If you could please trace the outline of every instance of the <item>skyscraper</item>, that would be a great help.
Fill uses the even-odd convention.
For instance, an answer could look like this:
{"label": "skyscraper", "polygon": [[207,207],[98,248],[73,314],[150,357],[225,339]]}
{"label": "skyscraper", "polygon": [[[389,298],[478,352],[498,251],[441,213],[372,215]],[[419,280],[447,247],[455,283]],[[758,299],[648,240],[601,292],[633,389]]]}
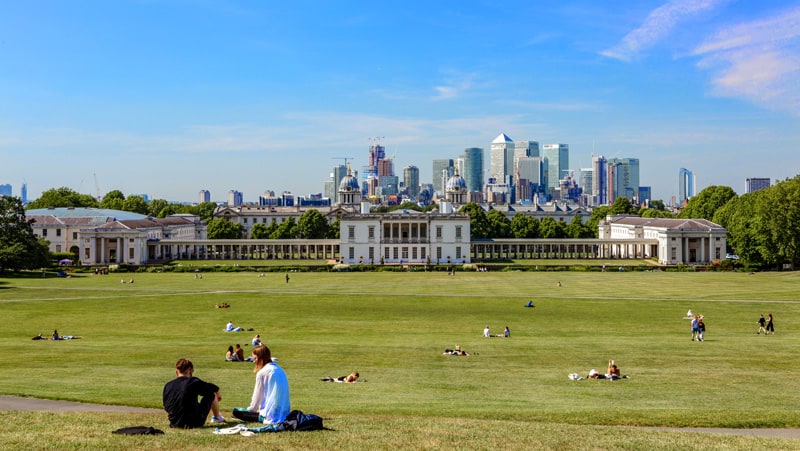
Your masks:
{"label": "skyscraper", "polygon": [[607,167],[607,161],[604,156],[592,156],[592,170],[593,174],[591,191],[592,201],[592,205],[596,206],[608,204],[608,191],[607,182],[608,178]]}
{"label": "skyscraper", "polygon": [[243,202],[243,195],[241,192],[234,190],[230,190],[228,193],[228,206],[233,207],[241,205]]}
{"label": "skyscraper", "polygon": [[200,190],[198,197],[198,204],[200,204],[206,202],[210,202],[210,191],[206,190]]}
{"label": "skyscraper", "polygon": [[516,202],[521,202],[531,200],[534,195],[544,192],[543,180],[544,174],[543,161],[541,157],[535,156],[521,157],[516,160],[517,168],[516,189]]}
{"label": "skyscraper", "polygon": [[454,163],[453,159],[438,159],[432,161],[433,177],[433,184],[435,192],[444,195],[444,189],[447,181],[454,173]]}
{"label": "skyscraper", "polygon": [[12,185],[8,184],[3,184],[1,185],[0,186],[0,195],[8,196],[12,196]]}
{"label": "skyscraper", "polygon": [[751,193],[759,190],[764,189],[769,187],[771,183],[771,178],[747,178],[745,182],[745,193]]}
{"label": "skyscraper", "polygon": [[464,151],[464,166],[462,175],[465,180],[468,192],[480,192],[483,188],[483,148],[466,148]]}
{"label": "skyscraper", "polygon": [[410,196],[416,199],[419,195],[420,190],[419,175],[419,168],[415,166],[406,166],[403,170],[404,185],[409,196]]}
{"label": "skyscraper", "polygon": [[569,146],[566,144],[544,144],[542,151],[542,157],[547,160],[546,163],[548,167],[548,176],[546,185],[550,195],[559,185],[559,180],[566,175],[569,168]]}
{"label": "skyscraper", "polygon": [[324,195],[331,200],[331,204],[334,205],[338,204],[339,185],[341,181],[347,174],[348,170],[346,164],[340,164],[333,167],[328,180],[324,183]]}
{"label": "skyscraper", "polygon": [[514,141],[502,132],[498,137],[493,140],[491,144],[490,157],[490,176],[495,178],[498,183],[507,183],[510,176],[513,176]]}
{"label": "skyscraper", "polygon": [[680,168],[679,172],[678,189],[678,196],[677,200],[679,206],[685,201],[689,199],[695,195],[696,183],[693,172],[684,168]]}
{"label": "skyscraper", "polygon": [[617,168],[614,172],[614,178],[609,178],[607,182],[613,183],[614,187],[613,191],[615,195],[613,199],[609,198],[609,203],[613,203],[617,198],[622,196],[628,199],[638,198],[639,180],[639,160],[636,158],[610,158],[607,163],[617,165]]}

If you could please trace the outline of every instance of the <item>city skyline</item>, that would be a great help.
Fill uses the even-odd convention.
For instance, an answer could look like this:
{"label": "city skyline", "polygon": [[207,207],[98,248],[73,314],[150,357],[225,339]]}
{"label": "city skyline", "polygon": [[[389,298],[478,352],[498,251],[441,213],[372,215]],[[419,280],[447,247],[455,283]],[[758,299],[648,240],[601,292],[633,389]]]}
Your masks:
{"label": "city skyline", "polygon": [[21,2],[7,4],[0,21],[0,184],[12,184],[17,195],[24,180],[31,200],[45,190],[65,186],[85,194],[116,189],[174,201],[194,201],[202,189],[210,190],[212,200],[223,201],[230,190],[240,191],[249,202],[268,190],[303,195],[322,192],[332,168],[348,157],[356,170],[365,165],[369,146],[378,135],[396,169],[418,166],[420,183],[433,183],[432,161],[459,158],[467,148],[484,148],[483,168],[488,170],[491,141],[502,132],[515,140],[569,145],[569,169],[592,167],[592,155],[640,160],[640,183],[651,187],[653,198],[667,201],[678,194],[676,175],[683,166],[696,174],[697,192],[710,185],[728,185],[741,195],[745,178],[783,179],[800,173],[800,97],[797,87],[800,82],[800,4],[787,2],[673,1],[621,2],[611,6],[581,0],[546,6],[519,1],[476,5],[453,2],[385,4],[339,3],[250,4],[243,2],[48,2],[47,9]]}

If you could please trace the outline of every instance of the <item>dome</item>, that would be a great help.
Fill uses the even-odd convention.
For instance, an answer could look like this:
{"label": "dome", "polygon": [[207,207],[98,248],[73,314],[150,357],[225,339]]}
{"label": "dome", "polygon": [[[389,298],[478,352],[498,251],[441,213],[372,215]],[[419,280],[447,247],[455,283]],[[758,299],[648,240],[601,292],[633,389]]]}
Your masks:
{"label": "dome", "polygon": [[447,180],[446,187],[446,192],[456,192],[467,191],[466,183],[463,177],[462,177],[456,173]]}
{"label": "dome", "polygon": [[339,191],[351,192],[352,191],[360,191],[359,184],[357,178],[348,173],[349,174],[342,178],[339,187]]}

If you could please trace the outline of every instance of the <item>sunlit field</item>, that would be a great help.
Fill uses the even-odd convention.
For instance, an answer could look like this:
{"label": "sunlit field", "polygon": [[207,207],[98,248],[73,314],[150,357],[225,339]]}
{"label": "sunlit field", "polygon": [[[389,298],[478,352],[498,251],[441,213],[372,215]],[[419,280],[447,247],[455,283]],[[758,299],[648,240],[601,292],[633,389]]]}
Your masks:
{"label": "sunlit field", "polygon": [[[6,319],[0,331],[0,394],[160,408],[162,385],[173,377],[175,360],[188,356],[195,364],[195,375],[221,386],[223,412],[249,403],[254,377],[251,364],[224,362],[227,345],[248,344],[259,333],[289,375],[293,408],[323,416],[328,431],[243,437],[215,436],[209,428],[190,431],[169,430],[166,414],[13,413],[0,425],[0,447],[56,447],[145,448],[252,447],[255,442],[270,448],[358,449],[419,448],[692,448],[707,444],[708,434],[655,430],[641,426],[756,428],[800,428],[796,319],[800,310],[800,276],[796,273],[677,273],[616,271],[603,273],[557,272],[415,273],[291,273],[287,284],[284,273],[206,273],[198,280],[192,273],[77,275],[70,278],[0,277],[0,304]],[[787,448],[796,441],[727,436],[714,441],[722,449],[746,449],[757,445]],[[570,372],[585,377],[592,367],[602,372],[613,357],[629,380],[569,380]],[[113,428],[147,424],[166,431],[165,436],[123,439],[109,434]],[[706,342],[691,342],[687,309],[706,316]],[[756,321],[760,313],[775,315],[776,335],[756,335]],[[319,381],[324,376],[340,376],[356,370],[366,382],[335,385]],[[39,333],[49,337],[53,330],[83,338],[56,342],[30,340]],[[441,352],[458,344],[472,354],[467,357],[446,356]],[[495,335],[510,327],[511,338],[481,337],[487,324]],[[252,331],[224,333],[228,321]],[[214,308],[218,303],[230,303],[230,309]]]}

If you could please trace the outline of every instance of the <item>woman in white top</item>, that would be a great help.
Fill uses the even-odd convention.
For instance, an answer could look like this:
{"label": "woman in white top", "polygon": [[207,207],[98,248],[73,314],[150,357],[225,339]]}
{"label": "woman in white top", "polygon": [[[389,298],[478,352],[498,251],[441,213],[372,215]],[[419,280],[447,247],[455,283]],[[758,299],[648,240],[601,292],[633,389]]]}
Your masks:
{"label": "woman in white top", "polygon": [[247,422],[260,422],[266,424],[278,424],[283,423],[290,412],[290,401],[288,380],[284,370],[271,359],[271,352],[267,346],[262,345],[253,349],[252,354],[255,364],[256,378],[255,385],[250,405],[246,408],[233,408],[233,416]]}

